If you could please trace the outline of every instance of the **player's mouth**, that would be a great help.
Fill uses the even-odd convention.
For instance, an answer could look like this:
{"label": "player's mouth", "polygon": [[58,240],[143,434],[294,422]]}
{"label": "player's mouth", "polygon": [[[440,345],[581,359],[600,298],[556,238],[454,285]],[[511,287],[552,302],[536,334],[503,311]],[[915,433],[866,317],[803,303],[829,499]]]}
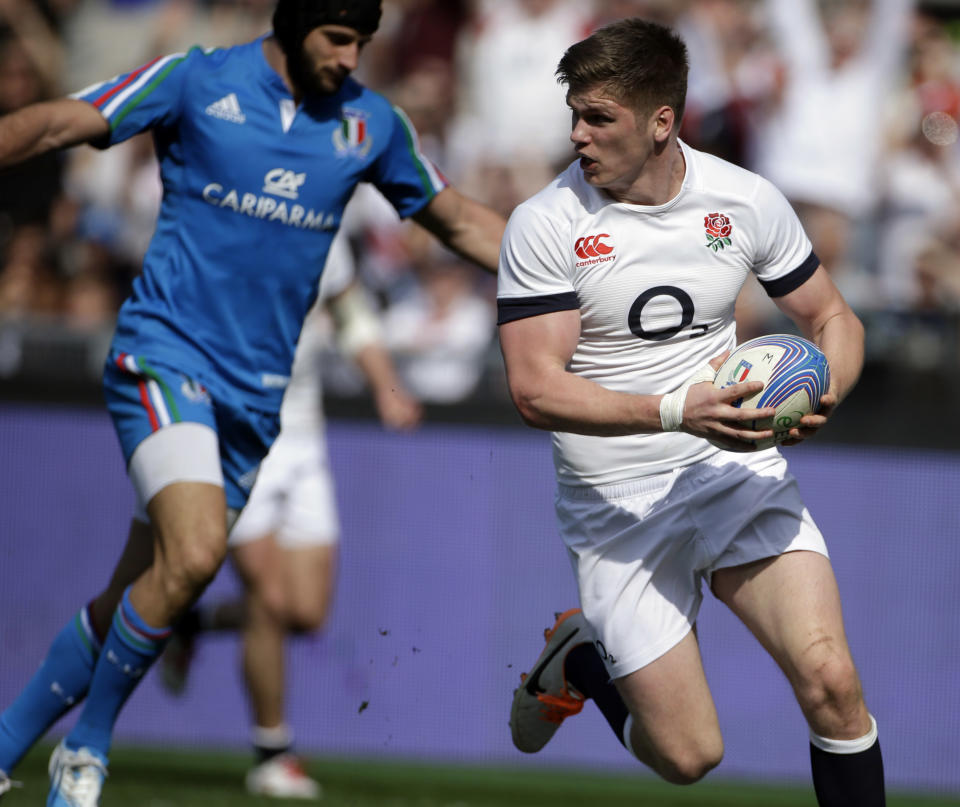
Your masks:
{"label": "player's mouth", "polygon": [[597,164],[597,161],[581,153],[579,154],[580,166],[584,172],[592,172]]}
{"label": "player's mouth", "polygon": [[324,92],[332,94],[338,92],[349,74],[349,71],[340,70],[331,68],[323,68],[317,72],[316,81]]}

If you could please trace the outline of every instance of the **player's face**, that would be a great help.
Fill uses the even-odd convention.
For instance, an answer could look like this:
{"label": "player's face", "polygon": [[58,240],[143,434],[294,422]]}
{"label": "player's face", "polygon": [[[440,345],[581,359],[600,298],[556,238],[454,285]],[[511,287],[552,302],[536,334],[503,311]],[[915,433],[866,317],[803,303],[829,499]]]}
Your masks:
{"label": "player's face", "polygon": [[572,130],[570,138],[580,159],[580,164],[587,182],[608,192],[613,198],[625,200],[630,189],[640,178],[647,161],[654,149],[654,139],[650,121],[636,115],[634,111],[609,97],[600,90],[593,90],[576,95],[570,94],[567,100],[572,112]]}
{"label": "player's face", "polygon": [[311,94],[332,94],[338,91],[349,74],[357,68],[360,51],[371,38],[349,27],[336,25],[323,25],[311,30],[304,40],[301,52],[302,81],[306,84],[302,89]]}

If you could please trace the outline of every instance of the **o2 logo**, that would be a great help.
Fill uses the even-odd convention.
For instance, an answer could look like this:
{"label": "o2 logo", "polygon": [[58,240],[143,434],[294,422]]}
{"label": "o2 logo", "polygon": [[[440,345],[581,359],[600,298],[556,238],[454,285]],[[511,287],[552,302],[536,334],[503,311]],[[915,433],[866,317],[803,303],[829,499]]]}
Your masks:
{"label": "o2 logo", "polygon": [[[628,326],[631,332],[639,338],[651,341],[664,341],[673,337],[692,325],[695,311],[693,300],[687,292],[675,286],[664,285],[650,288],[638,296],[631,306],[628,315]],[[680,319],[677,324],[658,330],[649,330],[644,327],[643,320],[644,308],[656,297],[672,297],[680,306]],[[688,338],[695,338],[706,335],[708,329],[708,325],[696,325]]]}

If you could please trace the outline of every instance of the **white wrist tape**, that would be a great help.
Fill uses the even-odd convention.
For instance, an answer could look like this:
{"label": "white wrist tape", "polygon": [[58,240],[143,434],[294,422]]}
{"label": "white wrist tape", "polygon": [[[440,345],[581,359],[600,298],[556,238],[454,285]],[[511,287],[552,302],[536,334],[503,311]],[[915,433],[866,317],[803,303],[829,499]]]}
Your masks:
{"label": "white wrist tape", "polygon": [[382,339],[382,334],[379,320],[364,289],[355,283],[339,295],[330,299],[328,306],[333,317],[338,346],[345,355],[352,357],[365,347]]}
{"label": "white wrist tape", "polygon": [[685,401],[690,386],[697,383],[714,380],[716,372],[710,365],[704,365],[689,378],[676,390],[666,394],[662,397],[659,408],[661,423],[661,427],[664,432],[679,431],[683,420]]}

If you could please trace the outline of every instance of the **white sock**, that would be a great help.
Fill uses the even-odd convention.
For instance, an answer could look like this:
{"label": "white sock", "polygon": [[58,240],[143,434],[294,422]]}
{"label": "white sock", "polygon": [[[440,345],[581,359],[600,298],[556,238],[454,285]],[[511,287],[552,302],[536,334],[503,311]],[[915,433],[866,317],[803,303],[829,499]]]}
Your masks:
{"label": "white sock", "polygon": [[859,738],[848,740],[840,740],[821,737],[810,730],[810,742],[815,746],[828,753],[841,754],[853,754],[865,751],[874,745],[878,737],[877,724],[873,716],[869,715],[871,723],[871,727],[868,733]]}
{"label": "white sock", "polygon": [[287,724],[281,722],[280,726],[269,728],[258,726],[253,726],[251,739],[254,746],[266,750],[276,750],[281,751],[287,749],[292,745],[293,737],[292,732]]}
{"label": "white sock", "polygon": [[632,714],[628,714],[624,726],[622,739],[626,748],[634,758],[640,759],[633,748],[631,739],[632,727],[634,720]]}

